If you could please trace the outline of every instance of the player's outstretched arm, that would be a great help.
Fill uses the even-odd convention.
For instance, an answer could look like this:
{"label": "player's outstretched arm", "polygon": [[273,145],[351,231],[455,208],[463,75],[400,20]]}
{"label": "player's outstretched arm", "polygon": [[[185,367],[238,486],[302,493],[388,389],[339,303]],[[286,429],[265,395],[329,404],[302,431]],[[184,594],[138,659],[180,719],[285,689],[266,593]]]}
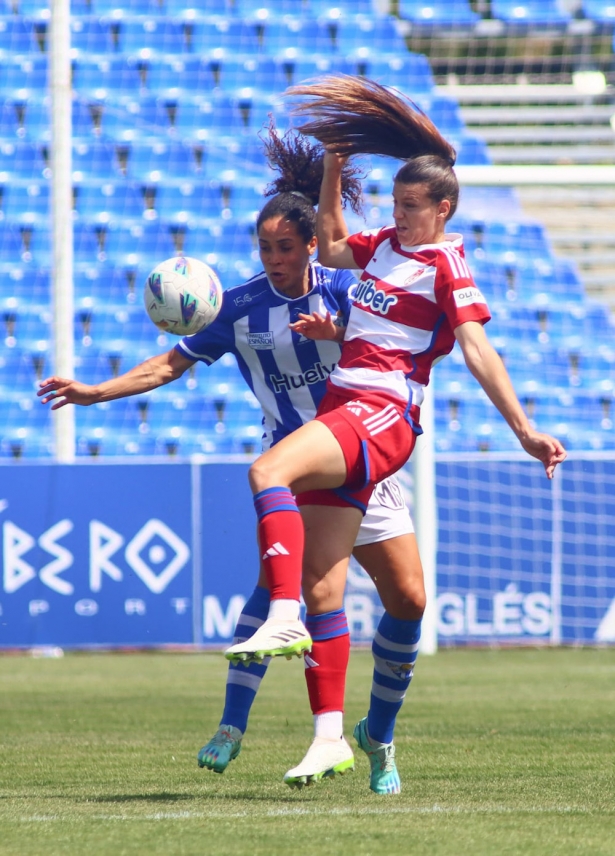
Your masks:
{"label": "player's outstretched arm", "polygon": [[455,334],[463,353],[466,364],[471,372],[481,385],[491,400],[508,423],[526,452],[542,462],[548,478],[552,478],[556,466],[566,458],[566,453],[560,442],[552,436],[536,431],[531,425],[519,402],[503,362],[488,340],[482,325],[477,322],[467,322],[456,328]]}
{"label": "player's outstretched arm", "polygon": [[324,169],[317,212],[318,257],[321,264],[335,268],[355,269],[356,265],[352,251],[347,242],[348,230],[343,216],[342,201],[342,184],[341,175],[345,159],[332,152],[326,151],[324,158]]}
{"label": "player's outstretched arm", "polygon": [[336,325],[333,320],[330,312],[327,312],[325,318],[316,312],[309,314],[300,313],[298,317],[299,320],[289,325],[290,329],[314,340],[330,340],[339,342],[343,341],[346,328]]}
{"label": "player's outstretched arm", "polygon": [[122,375],[95,385],[88,385],[75,380],[53,376],[40,382],[37,394],[43,404],[53,402],[51,409],[56,410],[68,404],[87,406],[93,404],[125,397],[149,391],[174,380],[181,376],[194,363],[173,348],[166,353],[150,358]]}

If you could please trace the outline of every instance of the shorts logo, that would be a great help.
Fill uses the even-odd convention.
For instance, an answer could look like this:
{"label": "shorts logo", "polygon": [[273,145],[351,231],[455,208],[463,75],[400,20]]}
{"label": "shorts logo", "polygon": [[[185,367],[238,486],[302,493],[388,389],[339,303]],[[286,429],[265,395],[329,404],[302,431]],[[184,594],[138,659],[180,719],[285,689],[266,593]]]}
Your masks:
{"label": "shorts logo", "polygon": [[460,308],[477,303],[486,304],[486,300],[479,289],[475,287],[469,287],[457,290],[453,290],[453,294],[456,306]]}
{"label": "shorts logo", "polygon": [[271,350],[275,348],[273,332],[269,331],[270,332],[252,333],[247,333],[247,339],[248,345],[255,350]]}

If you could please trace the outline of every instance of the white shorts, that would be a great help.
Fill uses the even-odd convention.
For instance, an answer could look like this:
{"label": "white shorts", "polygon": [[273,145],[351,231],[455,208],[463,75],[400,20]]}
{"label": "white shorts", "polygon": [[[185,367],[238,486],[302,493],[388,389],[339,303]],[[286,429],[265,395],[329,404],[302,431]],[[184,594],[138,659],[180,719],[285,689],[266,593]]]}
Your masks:
{"label": "white shorts", "polygon": [[376,485],[369,501],[366,513],[362,521],[356,541],[355,547],[387,540],[400,535],[414,533],[414,527],[401,487],[395,477],[391,476]]}

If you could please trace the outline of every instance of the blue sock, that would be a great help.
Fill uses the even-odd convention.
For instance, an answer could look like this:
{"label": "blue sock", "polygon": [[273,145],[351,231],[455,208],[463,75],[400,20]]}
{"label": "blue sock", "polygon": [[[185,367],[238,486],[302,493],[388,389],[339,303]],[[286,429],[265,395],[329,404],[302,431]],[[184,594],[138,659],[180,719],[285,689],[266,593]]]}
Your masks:
{"label": "blue sock", "polygon": [[[240,664],[229,664],[226,688],[225,705],[220,724],[231,725],[245,733],[247,726],[250,710],[268,666],[271,658],[265,658],[262,663],[251,663],[246,667]],[[270,594],[267,588],[257,586],[245,605],[238,620],[232,645],[248,639],[263,624],[267,617],[270,603]]]}
{"label": "blue sock", "polygon": [[381,619],[372,644],[374,663],[373,679],[367,725],[370,738],[380,743],[392,743],[396,718],[402,704],[408,687],[412,678],[413,669],[418,653],[418,645],[420,637],[421,621],[412,621],[396,619],[385,612]]}

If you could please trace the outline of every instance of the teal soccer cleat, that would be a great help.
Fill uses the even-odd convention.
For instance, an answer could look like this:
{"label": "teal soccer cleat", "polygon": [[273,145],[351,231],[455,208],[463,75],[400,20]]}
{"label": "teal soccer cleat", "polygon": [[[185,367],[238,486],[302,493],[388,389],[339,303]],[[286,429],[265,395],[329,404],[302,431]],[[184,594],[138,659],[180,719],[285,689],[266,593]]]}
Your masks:
{"label": "teal soccer cleat", "polygon": [[370,779],[370,789],[378,794],[396,794],[401,792],[401,783],[395,762],[395,747],[393,743],[385,744],[372,741],[368,734],[367,727],[367,716],[355,726],[353,734],[359,746],[368,756],[371,768]]}
{"label": "teal soccer cleat", "polygon": [[213,737],[199,752],[197,758],[199,767],[206,768],[218,773],[223,773],[229,763],[237,757],[241,750],[241,742],[243,735],[240,730],[230,725],[221,725]]}

